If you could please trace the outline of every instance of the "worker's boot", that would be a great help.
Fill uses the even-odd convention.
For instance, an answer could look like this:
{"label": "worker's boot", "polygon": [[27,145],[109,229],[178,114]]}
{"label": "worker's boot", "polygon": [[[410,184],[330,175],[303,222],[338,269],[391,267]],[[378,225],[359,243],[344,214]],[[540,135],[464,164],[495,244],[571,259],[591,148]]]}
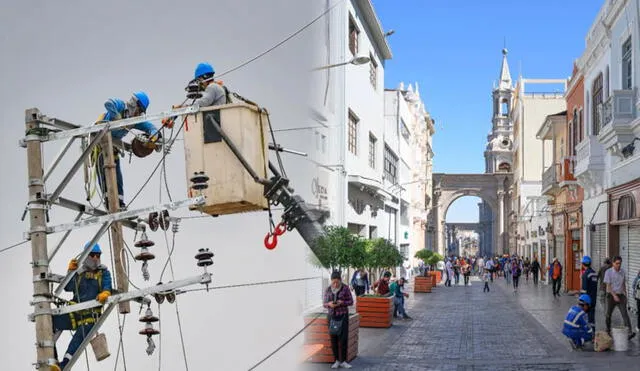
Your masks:
{"label": "worker's boot", "polygon": [[50,367],[50,371],[62,371],[62,368],[60,366],[56,364],[57,365],[51,365]]}

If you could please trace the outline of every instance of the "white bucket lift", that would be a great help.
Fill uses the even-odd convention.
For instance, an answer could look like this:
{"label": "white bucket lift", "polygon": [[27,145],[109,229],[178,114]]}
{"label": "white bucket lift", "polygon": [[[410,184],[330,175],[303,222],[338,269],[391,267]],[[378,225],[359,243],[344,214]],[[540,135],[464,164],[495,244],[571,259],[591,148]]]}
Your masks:
{"label": "white bucket lift", "polygon": [[191,210],[199,210],[212,215],[220,215],[263,210],[268,209],[268,201],[264,196],[264,185],[255,181],[209,120],[213,119],[242,154],[247,164],[255,170],[257,176],[263,179],[267,179],[268,153],[267,131],[268,125],[267,113],[255,106],[244,103],[233,103],[203,108],[198,114],[188,116],[184,129],[184,142],[188,195],[193,198],[199,194],[191,188],[191,178],[200,172],[209,177],[208,188],[200,190],[205,198],[205,204],[201,206],[191,206]]}

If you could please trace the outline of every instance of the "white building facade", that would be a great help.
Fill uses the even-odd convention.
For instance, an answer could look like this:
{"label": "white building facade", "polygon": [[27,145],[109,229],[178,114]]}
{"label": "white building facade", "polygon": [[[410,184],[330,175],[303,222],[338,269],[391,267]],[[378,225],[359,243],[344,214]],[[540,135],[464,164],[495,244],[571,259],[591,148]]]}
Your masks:
{"label": "white building facade", "polygon": [[[628,279],[631,283],[640,269],[640,227],[637,222],[640,196],[640,156],[635,149],[640,133],[640,120],[637,115],[639,98],[638,91],[640,85],[638,55],[640,37],[639,24],[639,5],[637,1],[621,0],[606,0],[587,35],[585,51],[578,61],[578,67],[584,71],[585,109],[584,121],[585,139],[578,146],[576,172],[578,181],[585,191],[585,198],[583,202],[585,254],[607,256],[621,255]],[[636,311],[635,302],[629,300],[631,307]],[[628,284],[629,296],[633,288]]]}

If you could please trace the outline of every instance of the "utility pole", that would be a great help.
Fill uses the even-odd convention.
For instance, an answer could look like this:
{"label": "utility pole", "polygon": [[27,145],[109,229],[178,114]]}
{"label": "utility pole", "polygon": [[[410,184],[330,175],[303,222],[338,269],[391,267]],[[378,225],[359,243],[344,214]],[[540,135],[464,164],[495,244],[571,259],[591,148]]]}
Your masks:
{"label": "utility pole", "polygon": [[39,110],[33,108],[25,111],[26,141],[27,154],[29,199],[28,203],[30,226],[29,236],[32,250],[33,294],[34,318],[36,327],[37,369],[44,368],[48,365],[55,364],[54,352],[53,329],[51,311],[51,296],[48,277],[49,262],[47,248],[46,214],[47,203],[44,199],[44,173],[42,165],[42,145],[40,140],[41,130],[39,122],[40,115]]}
{"label": "utility pole", "polygon": [[[115,166],[115,159],[111,132],[107,132],[101,142],[101,149],[104,165],[104,172],[106,180],[106,193],[108,200],[108,213],[116,213],[119,209],[119,199]],[[119,293],[126,293],[128,290],[128,279],[122,262],[123,238],[122,225],[120,221],[116,221],[111,224],[111,236],[113,249],[115,269],[115,287]],[[122,314],[130,313],[130,301],[124,301],[119,303],[119,312]]]}

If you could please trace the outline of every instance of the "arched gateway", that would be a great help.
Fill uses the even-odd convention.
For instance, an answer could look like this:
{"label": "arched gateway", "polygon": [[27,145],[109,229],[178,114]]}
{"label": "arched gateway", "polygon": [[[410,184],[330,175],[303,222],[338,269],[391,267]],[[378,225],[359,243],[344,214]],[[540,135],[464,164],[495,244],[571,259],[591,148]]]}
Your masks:
{"label": "arched gateway", "polygon": [[431,213],[430,224],[434,231],[435,244],[438,253],[445,255],[445,218],[447,210],[454,201],[463,196],[475,196],[481,198],[489,207],[493,216],[493,234],[492,239],[493,253],[501,254],[508,250],[507,242],[508,234],[505,230],[507,225],[507,221],[505,216],[509,214],[511,207],[511,195],[509,190],[512,180],[512,174],[508,173],[473,174],[453,174],[433,173],[433,205]]}

